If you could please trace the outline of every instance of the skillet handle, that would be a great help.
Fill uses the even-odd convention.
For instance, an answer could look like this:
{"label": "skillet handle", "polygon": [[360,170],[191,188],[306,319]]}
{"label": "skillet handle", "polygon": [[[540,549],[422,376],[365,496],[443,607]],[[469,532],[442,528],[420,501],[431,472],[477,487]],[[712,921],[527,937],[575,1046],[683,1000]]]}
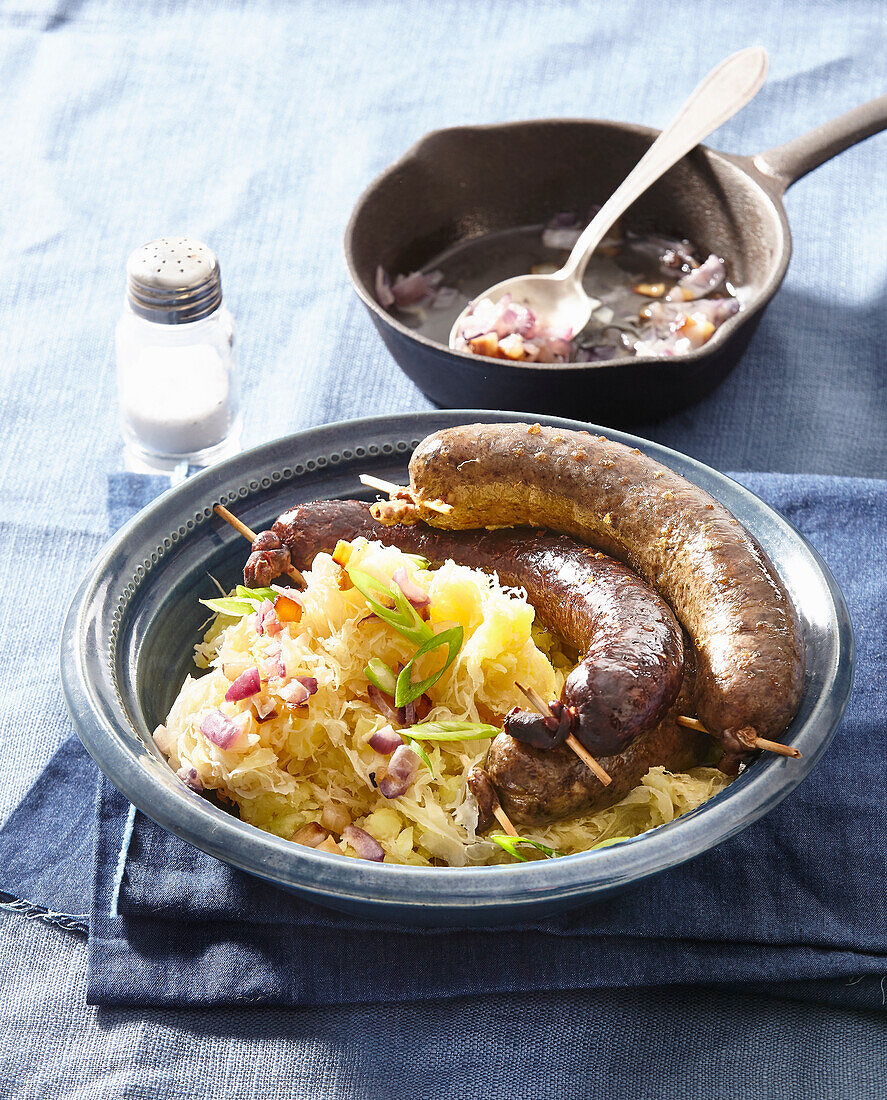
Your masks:
{"label": "skillet handle", "polygon": [[791,141],[762,152],[753,158],[754,166],[782,191],[815,168],[846,149],[887,128],[887,95],[869,101]]}

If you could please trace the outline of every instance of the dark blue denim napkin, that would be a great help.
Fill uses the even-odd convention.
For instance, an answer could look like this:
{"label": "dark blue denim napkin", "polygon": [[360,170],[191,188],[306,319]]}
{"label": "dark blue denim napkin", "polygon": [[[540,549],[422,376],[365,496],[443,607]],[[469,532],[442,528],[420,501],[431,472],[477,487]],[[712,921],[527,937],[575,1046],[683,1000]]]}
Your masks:
{"label": "dark blue denim napkin", "polygon": [[90,914],[90,999],[91,1003],[177,1005],[236,1003],[306,1004],[394,1000],[499,991],[742,981],[785,991],[807,987],[818,997],[846,1004],[851,987],[862,1004],[881,1004],[878,981],[887,969],[887,803],[884,798],[883,710],[887,697],[884,549],[887,544],[887,482],[786,475],[743,475],[741,480],[793,521],[823,553],[844,589],[854,618],[859,658],[855,694],[830,751],[801,787],[764,819],[713,851],[603,904],[505,929],[485,931],[408,930],[333,913],[255,880],[189,847],[134,811],[111,785],[101,780],[95,825],[87,792],[94,769],[75,741],[67,744],[0,835],[0,865],[9,868],[8,851],[18,845],[19,858],[3,885],[8,892],[56,912],[85,912],[88,867],[77,847],[57,839],[53,798],[64,797],[69,833],[95,836],[94,889]]}

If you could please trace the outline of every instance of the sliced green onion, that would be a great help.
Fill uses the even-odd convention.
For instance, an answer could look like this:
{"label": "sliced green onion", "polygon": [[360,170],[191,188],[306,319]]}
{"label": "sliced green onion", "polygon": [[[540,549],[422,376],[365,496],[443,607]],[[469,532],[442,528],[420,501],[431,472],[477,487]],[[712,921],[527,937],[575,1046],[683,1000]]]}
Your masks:
{"label": "sliced green onion", "polygon": [[559,851],[523,837],[517,837],[504,834],[493,834],[488,838],[496,843],[511,855],[519,861],[525,862],[529,859],[517,851],[517,844],[529,845],[543,853],[548,858],[555,858],[564,855]]}
{"label": "sliced green onion", "polygon": [[367,680],[382,692],[393,697],[396,690],[396,675],[387,663],[377,658],[371,658],[364,670]]}
{"label": "sliced green onion", "polygon": [[230,597],[216,599],[202,600],[198,601],[216,613],[235,618],[239,618],[256,611],[256,605],[251,600]]}
{"label": "sliced green onion", "polygon": [[451,721],[417,723],[400,731],[416,739],[445,742],[487,739],[495,737],[501,730],[497,727],[483,723]]}
{"label": "sliced green onion", "polygon": [[[428,754],[425,748],[419,742],[408,737],[407,742],[408,747],[412,749],[420,758],[427,767],[432,776],[434,776],[434,771]],[[399,731],[402,732],[409,732],[407,731]]]}
{"label": "sliced green onion", "polygon": [[403,556],[414,563],[415,567],[420,570],[431,570],[431,562],[422,555],[403,552]]}
{"label": "sliced green onion", "polygon": [[633,838],[625,836],[621,836],[608,839],[594,845],[588,850],[596,850],[601,849],[624,842]]}
{"label": "sliced green onion", "polygon": [[[464,633],[461,624],[432,636],[422,644],[397,677],[395,697],[395,706],[401,707],[413,702],[438,681],[455,659],[461,647]],[[412,667],[419,657],[444,645],[448,647],[447,659],[442,667],[426,679],[413,683],[411,679]]]}
{"label": "sliced green onion", "polygon": [[266,599],[272,602],[274,602],[280,593],[269,587],[249,588],[241,585],[237,585],[235,591],[237,597],[245,599],[262,601]]}
{"label": "sliced green onion", "polygon": [[[434,638],[432,628],[418,614],[397,586],[393,588],[387,587],[371,575],[359,569],[346,567],[346,572],[357,590],[363,595],[376,615],[413,643],[419,645]],[[383,604],[374,596],[373,592],[395,602],[395,609]]]}

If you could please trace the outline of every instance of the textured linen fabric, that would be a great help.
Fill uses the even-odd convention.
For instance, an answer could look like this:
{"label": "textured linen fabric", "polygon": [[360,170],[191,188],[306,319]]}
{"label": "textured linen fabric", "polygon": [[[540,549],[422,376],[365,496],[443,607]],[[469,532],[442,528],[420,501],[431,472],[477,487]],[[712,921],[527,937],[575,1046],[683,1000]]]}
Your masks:
{"label": "textured linen fabric", "polygon": [[[778,508],[833,562],[856,625],[857,673],[853,698],[830,751],[802,786],[766,817],[718,848],[606,902],[487,931],[408,930],[338,914],[266,885],[190,847],[133,810],[107,780],[100,783],[93,889],[83,846],[96,830],[93,814],[94,769],[77,742],[66,742],[0,834],[1,888],[80,928],[90,904],[89,998],[94,1004],[179,1005],[244,1003],[317,1004],[436,998],[468,993],[548,990],[700,982],[792,982],[818,982],[814,995],[846,1003],[847,983],[884,974],[887,961],[887,805],[882,797],[885,763],[879,719],[887,704],[887,624],[879,611],[887,602],[887,584],[879,551],[887,542],[887,481],[757,473],[739,479]],[[117,509],[127,481],[131,504],[152,487],[140,478],[117,478],[111,484],[110,505]],[[884,1006],[881,987],[868,982],[853,993],[871,1007]]]}
{"label": "textured linen fabric", "polygon": [[[120,0],[11,0],[0,4],[0,135],[5,156],[0,181],[0,640],[0,818],[6,819],[71,731],[55,675],[55,643],[68,597],[106,537],[106,476],[121,468],[114,399],[112,328],[121,303],[123,262],[131,248],[160,233],[192,232],[219,252],[226,297],[240,326],[247,444],[341,417],[429,406],[390,361],[349,288],[340,252],[341,233],[360,188],[428,129],[444,125],[560,115],[612,117],[661,125],[702,73],[730,51],[758,41],[771,51],[771,77],[758,99],[711,140],[716,147],[750,153],[785,140],[883,91],[885,11],[875,0],[752,2],[728,8],[714,0],[663,6],[536,0],[521,5],[462,3],[125,3]],[[485,1095],[874,1096],[883,1090],[883,1017],[704,991],[632,990],[477,998],[413,1007],[161,1012],[85,1009],[86,951],[81,939],[13,913],[3,917],[0,1095],[77,1097]],[[787,279],[732,377],[703,404],[642,431],[722,468],[885,476],[885,182],[882,135],[846,153],[793,187],[786,200],[796,248]],[[847,985],[877,1004],[878,977]]]}

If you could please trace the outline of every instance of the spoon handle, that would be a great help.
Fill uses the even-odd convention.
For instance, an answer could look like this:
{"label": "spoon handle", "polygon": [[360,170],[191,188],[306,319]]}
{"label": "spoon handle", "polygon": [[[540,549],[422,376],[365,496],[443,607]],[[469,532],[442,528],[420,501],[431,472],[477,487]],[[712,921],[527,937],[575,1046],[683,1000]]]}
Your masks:
{"label": "spoon handle", "polygon": [[590,257],[614,222],[662,175],[701,141],[749,102],[764,83],[768,68],[768,55],[763,47],[751,47],[731,55],[714,68],[693,91],[671,123],[663,130],[632,171],[613,193],[581,235],[560,273],[564,279],[580,282]]}

